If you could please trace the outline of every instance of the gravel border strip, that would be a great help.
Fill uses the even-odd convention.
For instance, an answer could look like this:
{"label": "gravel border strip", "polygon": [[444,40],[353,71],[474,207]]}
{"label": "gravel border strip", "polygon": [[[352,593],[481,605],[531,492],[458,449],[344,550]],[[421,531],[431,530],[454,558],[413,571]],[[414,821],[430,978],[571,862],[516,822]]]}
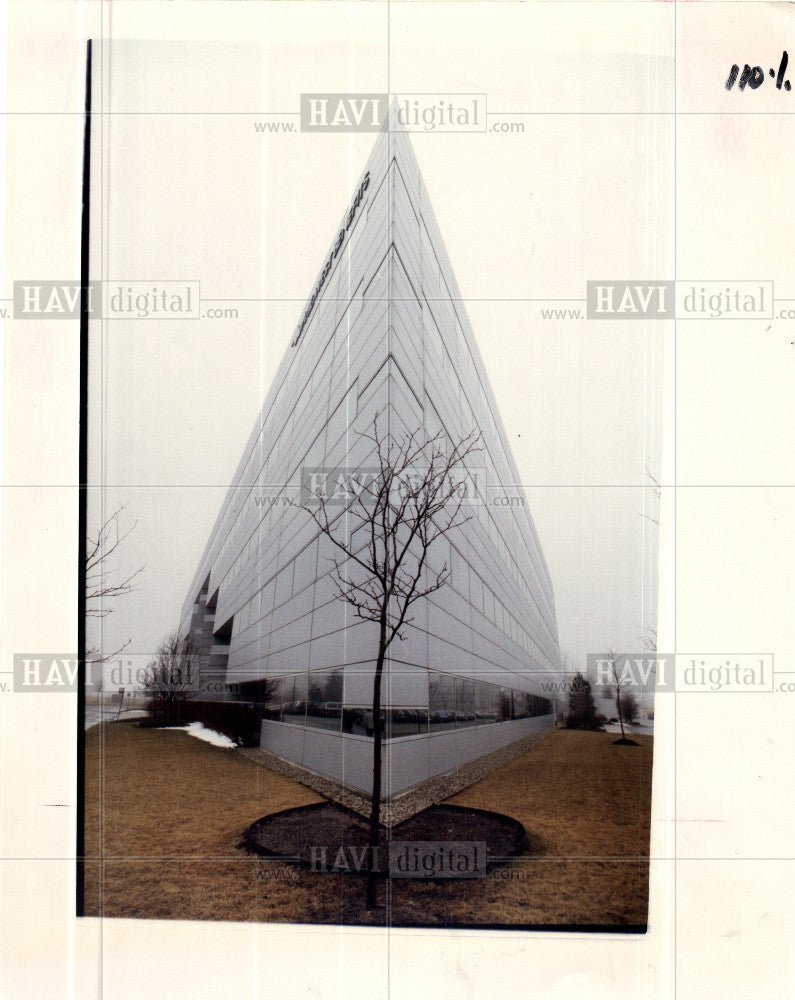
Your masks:
{"label": "gravel border strip", "polygon": [[[475,783],[496,769],[519,757],[537,743],[556,731],[554,724],[548,729],[530,736],[451,771],[428,780],[393,800],[382,804],[381,821],[386,827],[392,827],[431,806],[443,801]],[[238,752],[256,764],[266,767],[365,817],[369,817],[370,797],[347,788],[339,783],[316,774],[300,766],[285,761],[261,748],[241,748]]]}

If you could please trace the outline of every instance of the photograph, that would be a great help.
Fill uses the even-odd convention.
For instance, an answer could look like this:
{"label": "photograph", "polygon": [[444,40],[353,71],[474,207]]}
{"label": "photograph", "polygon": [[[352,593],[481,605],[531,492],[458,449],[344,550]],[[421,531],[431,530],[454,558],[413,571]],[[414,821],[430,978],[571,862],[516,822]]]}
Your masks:
{"label": "photograph", "polygon": [[[653,217],[664,218],[668,187],[649,187],[643,161],[650,139],[666,154],[666,127],[623,116],[594,130],[591,117],[551,120],[531,132],[520,115],[493,121],[487,109],[500,95],[466,94],[454,71],[446,93],[287,93],[298,113],[242,122],[210,113],[222,100],[253,107],[265,56],[261,47],[106,40],[89,46],[87,99],[103,109],[101,134],[87,133],[89,195],[86,225],[93,296],[86,322],[86,433],[85,685],[80,766],[84,788],[80,906],[86,916],[459,928],[548,928],[643,933],[647,927],[656,654],[663,349],[661,320],[620,314],[624,292],[606,282],[592,293],[613,312],[587,324],[588,276],[664,251],[663,228],[627,226],[607,263],[602,228],[591,246],[573,238],[584,222],[614,226],[646,202]],[[398,65],[413,84],[420,54],[408,46]],[[628,56],[621,73],[641,80],[649,66]],[[620,189],[607,183],[619,165],[635,163]],[[174,104],[169,116],[146,113],[164,93]],[[525,163],[539,163],[538,185],[528,186]],[[228,79],[228,91],[209,93],[207,79]],[[583,55],[580,74],[597,72],[599,60]],[[594,397],[606,401],[595,424],[589,412]]]}
{"label": "photograph", "polygon": [[795,293],[787,245],[795,220],[788,141],[794,116],[792,3],[433,0],[12,0],[0,8],[0,184],[5,192],[0,351],[0,1000],[713,1000],[791,1000],[795,927],[792,786],[795,607]]}

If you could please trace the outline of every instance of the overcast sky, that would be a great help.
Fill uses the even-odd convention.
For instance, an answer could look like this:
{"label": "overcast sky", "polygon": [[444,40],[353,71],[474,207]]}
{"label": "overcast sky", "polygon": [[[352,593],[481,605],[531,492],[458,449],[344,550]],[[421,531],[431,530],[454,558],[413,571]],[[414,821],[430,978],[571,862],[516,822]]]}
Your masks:
{"label": "overcast sky", "polygon": [[[115,320],[93,330],[91,402],[103,410],[93,409],[91,480],[100,485],[106,513],[124,504],[126,523],[138,522],[116,564],[120,573],[146,563],[138,588],[103,624],[106,651],[132,639],[129,651],[148,654],[177,623],[182,603],[242,450],[376,136],[257,133],[264,112],[297,113],[301,91],[385,91],[383,24],[367,4],[332,31],[318,29],[326,43],[288,44],[292,28],[274,23],[268,45],[125,43],[105,52],[102,79],[103,141],[95,143],[93,238],[95,274],[120,285],[129,280],[200,280],[203,305],[235,306],[236,320]],[[650,89],[645,60],[584,54],[563,72],[541,39],[535,75],[554,82],[555,98],[525,91],[527,53],[511,49],[510,37],[488,37],[479,53],[457,51],[453,31],[429,62],[425,44],[411,46],[394,33],[390,86],[394,93],[488,93],[489,108],[525,125],[523,134],[424,134],[411,137],[529,500],[553,582],[562,650],[582,665],[587,652],[639,649],[640,628],[656,621],[656,534],[645,469],[659,464],[661,351],[658,330],[637,323],[542,318],[541,308],[583,307],[582,300],[588,278],[658,278],[668,270],[670,193],[656,179],[669,176],[670,140],[666,116],[550,114],[521,117],[520,111],[602,108],[645,109]],[[299,122],[277,113],[270,121]],[[574,86],[587,77],[588,93]]]}

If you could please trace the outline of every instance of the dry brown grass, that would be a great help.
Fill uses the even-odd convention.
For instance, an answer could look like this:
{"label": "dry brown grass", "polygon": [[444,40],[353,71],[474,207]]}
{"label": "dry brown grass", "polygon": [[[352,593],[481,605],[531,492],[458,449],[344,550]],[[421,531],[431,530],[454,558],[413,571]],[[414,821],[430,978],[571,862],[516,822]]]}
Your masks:
{"label": "dry brown grass", "polygon": [[502,812],[519,820],[528,831],[532,855],[496,870],[485,879],[426,883],[396,879],[382,889],[384,908],[371,918],[362,910],[363,883],[346,875],[315,875],[244,854],[238,846],[242,832],[261,815],[321,800],[314,792],[248,760],[233,750],[216,749],[181,732],[140,729],[129,722],[91,728],[86,735],[86,856],[86,914],[129,917],[290,922],[422,924],[444,926],[524,925],[589,925],[638,926],[646,923],[652,750],[650,737],[638,737],[638,747],[616,747],[612,735],[559,730],[518,758],[449,800],[453,803]]}

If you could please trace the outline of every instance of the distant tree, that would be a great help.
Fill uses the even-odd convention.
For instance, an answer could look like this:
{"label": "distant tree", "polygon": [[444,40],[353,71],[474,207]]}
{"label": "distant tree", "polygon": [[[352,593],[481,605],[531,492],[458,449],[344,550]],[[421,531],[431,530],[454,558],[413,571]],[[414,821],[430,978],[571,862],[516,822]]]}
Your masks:
{"label": "distant tree", "polygon": [[621,716],[627,724],[631,724],[637,720],[639,713],[639,703],[633,692],[627,690],[622,696],[620,702],[621,712]]}
{"label": "distant tree", "polygon": [[562,682],[555,693],[552,694],[551,697],[561,717],[565,719],[567,712],[567,698],[566,694],[567,682],[568,677],[573,677],[576,672],[572,655],[561,650],[559,659],[560,667],[560,679]]}
{"label": "distant tree", "polygon": [[[139,577],[145,570],[144,564],[128,574],[118,570],[114,559],[125,541],[135,529],[137,522],[126,528],[121,528],[121,518],[125,509],[122,505],[102,523],[96,535],[87,537],[83,580],[85,591],[85,618],[103,619],[116,610],[116,602],[134,591]],[[102,664],[117,656],[129,645],[130,638],[117,649],[107,653],[98,648],[88,647],[85,652],[86,668],[86,679],[90,677],[89,665],[94,664],[101,673]]]}
{"label": "distant tree", "polygon": [[335,703],[341,703],[343,698],[343,676],[342,671],[335,671],[327,676],[324,686],[323,695],[325,701]]}
{"label": "distant tree", "polygon": [[560,651],[560,669],[564,679],[567,674],[575,674],[572,657],[568,652]]}
{"label": "distant tree", "polygon": [[115,600],[132,592],[135,588],[136,579],[143,571],[143,566],[126,575],[120,574],[111,564],[112,557],[136,527],[137,521],[125,530],[120,529],[120,517],[125,508],[120,507],[104,521],[95,537],[87,539],[85,567],[85,580],[86,616],[102,618],[112,613]]}
{"label": "distant tree", "polygon": [[158,649],[156,657],[147,668],[143,682],[143,687],[147,700],[147,709],[154,724],[162,726],[175,725],[182,722],[181,713],[182,705],[195,690],[197,679],[195,675],[197,664],[190,640],[181,638],[178,632],[174,632],[165,638]]}
{"label": "distant tree", "polygon": [[[638,704],[632,692],[627,690],[627,682],[622,671],[619,666],[621,656],[612,650],[608,650],[606,657],[613,680],[612,687],[615,693],[615,701],[621,732],[621,742],[632,743],[633,741],[627,740],[625,729],[625,723],[631,721],[626,715],[624,709],[625,703],[634,708],[634,716],[637,716]],[[631,696],[631,702],[626,701]]]}
{"label": "distant tree", "polygon": [[569,709],[566,721],[567,727],[573,729],[596,730],[600,729],[600,721],[597,715],[590,682],[582,673],[578,672],[572,681],[569,693]]}
{"label": "distant tree", "polygon": [[653,626],[646,626],[641,629],[641,639],[644,649],[651,652],[657,652],[657,629]]}
{"label": "distant tree", "polygon": [[646,505],[644,502],[644,510],[640,515],[655,525],[659,526],[659,508],[661,500],[661,484],[651,471],[647,465],[645,470],[648,486],[654,499],[649,505],[651,509],[651,513],[646,512]]}

